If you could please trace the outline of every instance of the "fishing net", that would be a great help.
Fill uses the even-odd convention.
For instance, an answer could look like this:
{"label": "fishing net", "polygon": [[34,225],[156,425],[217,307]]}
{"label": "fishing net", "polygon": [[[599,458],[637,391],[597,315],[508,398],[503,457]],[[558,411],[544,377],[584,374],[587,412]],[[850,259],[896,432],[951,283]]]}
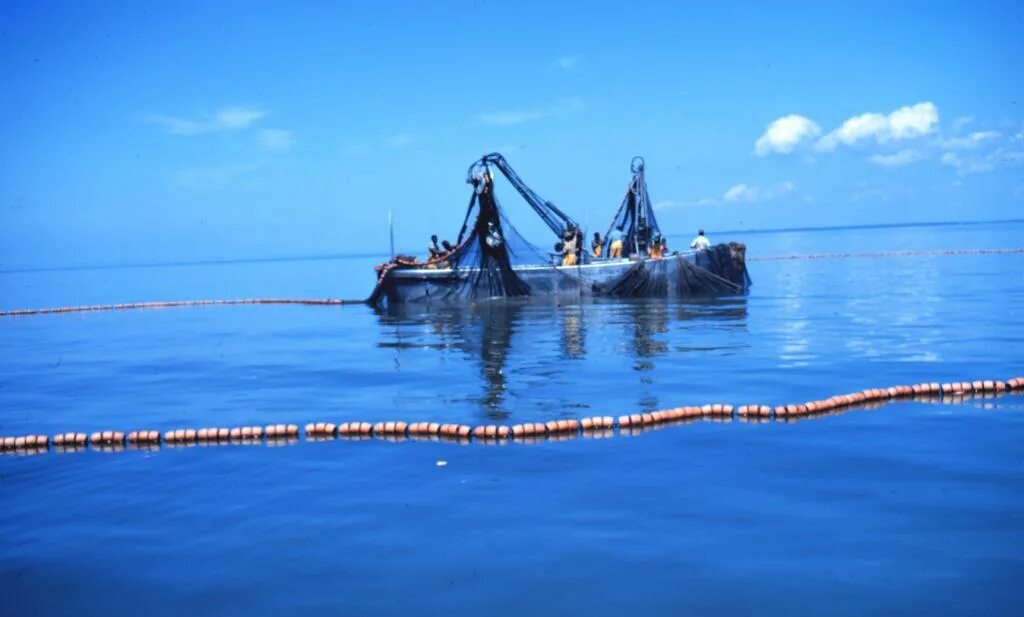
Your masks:
{"label": "fishing net", "polygon": [[621,233],[623,245],[623,256],[637,255],[644,256],[656,237],[660,237],[661,232],[655,217],[645,178],[644,161],[641,157],[635,157],[630,165],[633,174],[625,195],[605,235],[605,242],[616,231]]}
{"label": "fishing net", "polygon": [[685,297],[734,294],[742,293],[751,283],[746,271],[744,260],[745,247],[741,244],[732,243],[718,245],[696,253],[671,255],[658,260],[636,260],[629,269],[603,291],[608,295],[619,297]]}
{"label": "fishing net", "polygon": [[[398,258],[379,267],[378,285],[370,299],[370,304],[378,304],[386,300],[412,301],[433,300],[444,301],[518,297],[539,294],[580,293],[579,280],[557,269],[562,262],[560,251],[546,253],[528,241],[518,232],[505,215],[495,195],[493,175],[486,164],[471,169],[469,181],[473,186],[473,194],[455,246],[450,252],[422,263],[408,258]],[[418,270],[418,274],[411,277],[396,272],[402,270]]]}

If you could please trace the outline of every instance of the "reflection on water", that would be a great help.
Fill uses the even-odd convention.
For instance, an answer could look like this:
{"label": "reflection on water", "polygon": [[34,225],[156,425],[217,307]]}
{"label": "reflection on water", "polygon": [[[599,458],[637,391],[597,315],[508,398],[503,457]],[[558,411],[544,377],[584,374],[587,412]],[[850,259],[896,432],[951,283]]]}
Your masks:
{"label": "reflection on water", "polygon": [[[701,332],[711,329],[745,332],[748,312],[746,297],[731,297],[674,303],[660,299],[603,300],[580,304],[564,305],[521,299],[487,301],[472,305],[398,305],[377,309],[381,339],[378,347],[392,350],[396,370],[401,370],[405,356],[429,351],[445,356],[454,352],[474,363],[481,381],[480,411],[491,420],[505,420],[511,416],[509,399],[528,398],[540,384],[530,385],[534,377],[548,382],[568,374],[565,385],[574,390],[586,389],[583,367],[631,360],[640,385],[653,385],[657,358],[676,352],[704,353],[728,350],[735,345],[718,336],[719,344],[703,345],[694,343]],[[555,392],[550,401],[555,408],[590,407],[586,402],[568,400],[567,393]],[[652,410],[658,403],[656,396],[640,391],[637,406]],[[518,385],[510,385],[510,372],[519,374]],[[445,380],[443,367],[437,374],[438,380]],[[444,357],[434,365],[444,367]],[[511,356],[518,358],[509,369]],[[588,359],[588,364],[573,364]]]}

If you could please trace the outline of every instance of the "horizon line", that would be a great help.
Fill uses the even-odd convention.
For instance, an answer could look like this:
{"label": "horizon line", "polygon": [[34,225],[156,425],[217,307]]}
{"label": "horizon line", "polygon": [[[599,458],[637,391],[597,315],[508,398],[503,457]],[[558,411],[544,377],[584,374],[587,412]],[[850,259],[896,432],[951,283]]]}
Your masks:
{"label": "horizon line", "polygon": [[[116,269],[129,269],[183,267],[211,265],[232,265],[296,261],[338,260],[377,257],[387,258],[388,252],[356,252],[352,253],[327,253],[304,255],[287,255],[266,257],[212,258],[206,259],[127,263],[122,264],[112,263],[44,266],[4,269],[0,263],[0,275],[45,272],[74,271]],[[1024,223],[1024,218],[975,221],[941,221],[898,223],[873,223],[846,225],[720,230],[710,230],[715,234],[754,234],[800,232],[812,232],[863,229],[882,229],[924,227],[967,226],[1008,223]],[[680,237],[689,234],[685,233],[665,233],[666,237]]]}

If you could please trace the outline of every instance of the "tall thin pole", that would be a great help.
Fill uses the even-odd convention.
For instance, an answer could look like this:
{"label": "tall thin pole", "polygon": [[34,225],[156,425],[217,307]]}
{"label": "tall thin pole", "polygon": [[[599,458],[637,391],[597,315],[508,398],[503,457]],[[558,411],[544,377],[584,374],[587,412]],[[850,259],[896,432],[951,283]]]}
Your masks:
{"label": "tall thin pole", "polygon": [[391,258],[393,261],[395,257],[394,242],[394,232],[392,212],[389,208],[388,213],[389,236],[390,240],[390,252]]}

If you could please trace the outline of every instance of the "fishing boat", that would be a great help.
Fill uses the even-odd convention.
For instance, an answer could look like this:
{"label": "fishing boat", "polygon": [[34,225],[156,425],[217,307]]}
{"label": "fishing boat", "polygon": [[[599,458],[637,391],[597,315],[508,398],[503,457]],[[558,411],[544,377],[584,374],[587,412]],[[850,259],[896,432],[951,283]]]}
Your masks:
{"label": "fishing boat", "polygon": [[[377,267],[378,283],[369,301],[373,304],[474,301],[494,298],[528,296],[562,296],[677,297],[743,294],[751,282],[745,266],[745,246],[737,243],[720,244],[701,250],[662,252],[663,242],[647,189],[643,158],[635,157],[631,164],[632,176],[625,195],[603,239],[606,246],[613,231],[623,247],[620,255],[612,256],[606,248],[599,257],[583,247],[584,230],[573,218],[529,188],[500,153],[491,153],[474,162],[467,171],[467,183],[472,186],[471,197],[456,244],[450,251],[422,262],[414,258],[399,256]],[[495,195],[495,169],[503,175],[558,239],[555,252],[540,250],[520,235],[508,220]]]}

